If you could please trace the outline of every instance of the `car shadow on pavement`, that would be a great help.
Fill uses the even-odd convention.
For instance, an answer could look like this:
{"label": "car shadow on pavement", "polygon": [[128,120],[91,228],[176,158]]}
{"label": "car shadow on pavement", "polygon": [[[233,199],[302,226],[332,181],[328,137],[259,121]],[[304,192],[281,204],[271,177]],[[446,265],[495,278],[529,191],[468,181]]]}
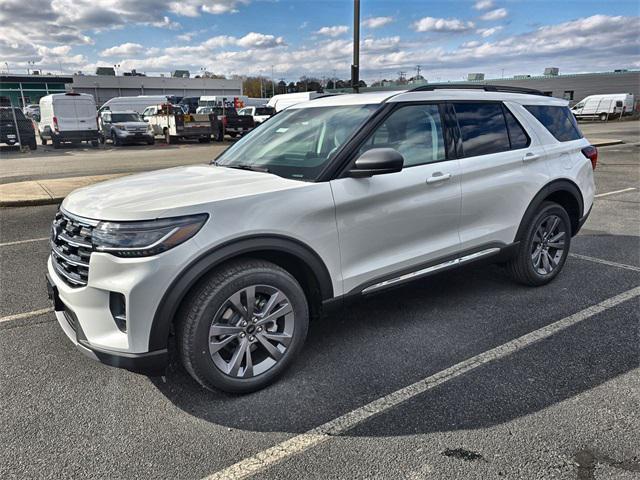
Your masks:
{"label": "car shadow on pavement", "polygon": [[[399,288],[358,300],[337,313],[312,323],[304,350],[287,373],[272,386],[249,395],[233,395],[205,390],[194,381],[174,359],[165,377],[152,379],[159,391],[182,410],[201,419],[231,428],[252,431],[301,433],[464,360],[570,315],[638,285],[640,273],[569,257],[564,271],[552,284],[536,289],[514,284],[497,265],[476,265],[423,279]],[[638,366],[637,315],[632,314],[638,303],[633,300],[507,357],[479,368],[419,396],[385,414],[400,416],[377,427],[375,419],[365,423],[363,435],[397,436],[420,432],[480,428],[512,420],[544,409],[603,383]],[[581,253],[586,255],[612,240],[613,236],[595,236],[584,241],[579,236],[576,244],[584,244]],[[617,245],[636,245],[637,237],[614,237]]]}

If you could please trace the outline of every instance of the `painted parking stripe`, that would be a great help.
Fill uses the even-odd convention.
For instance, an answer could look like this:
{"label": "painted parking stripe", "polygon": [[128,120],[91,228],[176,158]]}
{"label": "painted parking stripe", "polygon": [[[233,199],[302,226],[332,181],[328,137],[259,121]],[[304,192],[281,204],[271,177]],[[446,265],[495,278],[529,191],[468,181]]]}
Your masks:
{"label": "painted parking stripe", "polygon": [[578,312],[572,315],[461,362],[451,367],[394,392],[304,433],[296,436],[208,476],[205,480],[240,480],[259,473],[281,461],[327,441],[333,436],[341,434],[353,428],[361,423],[446,382],[486,364],[501,359],[631,299],[640,296],[640,287],[636,287]]}
{"label": "painted parking stripe", "polygon": [[49,239],[49,237],[39,237],[41,238],[36,238],[24,240],[14,241],[10,242],[0,243],[0,247],[15,245],[30,243],[35,242],[44,241]]}
{"label": "painted parking stripe", "polygon": [[23,319],[29,318],[41,315],[52,312],[54,310],[50,307],[45,308],[28,312],[10,315],[0,318],[0,324],[7,322]]}
{"label": "painted parking stripe", "polygon": [[635,266],[631,265],[614,262],[598,258],[574,253],[570,253],[569,256],[579,259],[601,264],[610,266],[629,270],[633,271],[640,272],[640,267]]}
{"label": "painted parking stripe", "polygon": [[623,189],[599,194],[598,194],[593,197],[598,198],[599,198],[617,194],[622,193],[628,192],[636,190],[635,186]]}

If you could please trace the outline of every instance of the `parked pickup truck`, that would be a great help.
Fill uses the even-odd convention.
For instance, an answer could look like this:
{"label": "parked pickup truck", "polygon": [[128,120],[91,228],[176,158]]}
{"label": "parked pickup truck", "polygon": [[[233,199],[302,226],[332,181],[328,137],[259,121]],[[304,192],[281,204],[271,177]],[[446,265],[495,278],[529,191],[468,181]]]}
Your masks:
{"label": "parked pickup truck", "polygon": [[[219,120],[220,120],[224,128],[224,132],[234,138],[239,135],[242,135],[249,132],[256,126],[252,116],[243,115],[239,115],[235,108],[229,107],[223,109],[221,106],[204,106],[202,107],[198,107],[197,112],[199,114],[213,114]],[[217,141],[222,141],[222,136],[216,136]]]}
{"label": "parked pickup truck", "polygon": [[207,143],[211,141],[211,137],[213,130],[213,120],[210,115],[202,114],[203,115],[184,113],[180,107],[168,104],[163,104],[158,106],[151,106],[146,108],[142,115],[143,119],[148,122],[156,136],[161,135],[164,137],[166,144],[174,143],[179,139],[197,139],[202,143]]}

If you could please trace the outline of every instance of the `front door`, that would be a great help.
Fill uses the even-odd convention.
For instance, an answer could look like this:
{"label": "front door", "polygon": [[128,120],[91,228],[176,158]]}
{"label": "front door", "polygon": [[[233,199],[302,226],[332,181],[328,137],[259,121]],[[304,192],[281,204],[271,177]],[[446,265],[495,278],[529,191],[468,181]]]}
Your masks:
{"label": "front door", "polygon": [[405,105],[395,109],[375,130],[361,147],[357,156],[370,148],[393,148],[404,156],[404,167],[401,172],[378,175],[366,178],[341,178],[331,181],[335,204],[340,243],[344,293],[348,293],[359,290],[376,282],[390,279],[421,268],[428,263],[456,252],[460,246],[458,228],[461,198],[458,160],[447,158],[443,133],[444,126],[438,104]]}

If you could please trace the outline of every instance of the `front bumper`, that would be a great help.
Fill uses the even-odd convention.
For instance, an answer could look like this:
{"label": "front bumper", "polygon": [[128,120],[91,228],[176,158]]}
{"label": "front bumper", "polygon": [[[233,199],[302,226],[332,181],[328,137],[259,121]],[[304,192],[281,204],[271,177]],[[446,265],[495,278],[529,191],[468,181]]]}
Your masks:
{"label": "front bumper", "polygon": [[164,349],[145,353],[131,353],[115,351],[95,346],[88,341],[76,314],[61,300],[58,289],[51,276],[46,274],[48,294],[49,298],[52,303],[57,320],[63,331],[76,347],[85,355],[93,360],[115,367],[150,376],[162,375],[168,363],[168,350]]}

